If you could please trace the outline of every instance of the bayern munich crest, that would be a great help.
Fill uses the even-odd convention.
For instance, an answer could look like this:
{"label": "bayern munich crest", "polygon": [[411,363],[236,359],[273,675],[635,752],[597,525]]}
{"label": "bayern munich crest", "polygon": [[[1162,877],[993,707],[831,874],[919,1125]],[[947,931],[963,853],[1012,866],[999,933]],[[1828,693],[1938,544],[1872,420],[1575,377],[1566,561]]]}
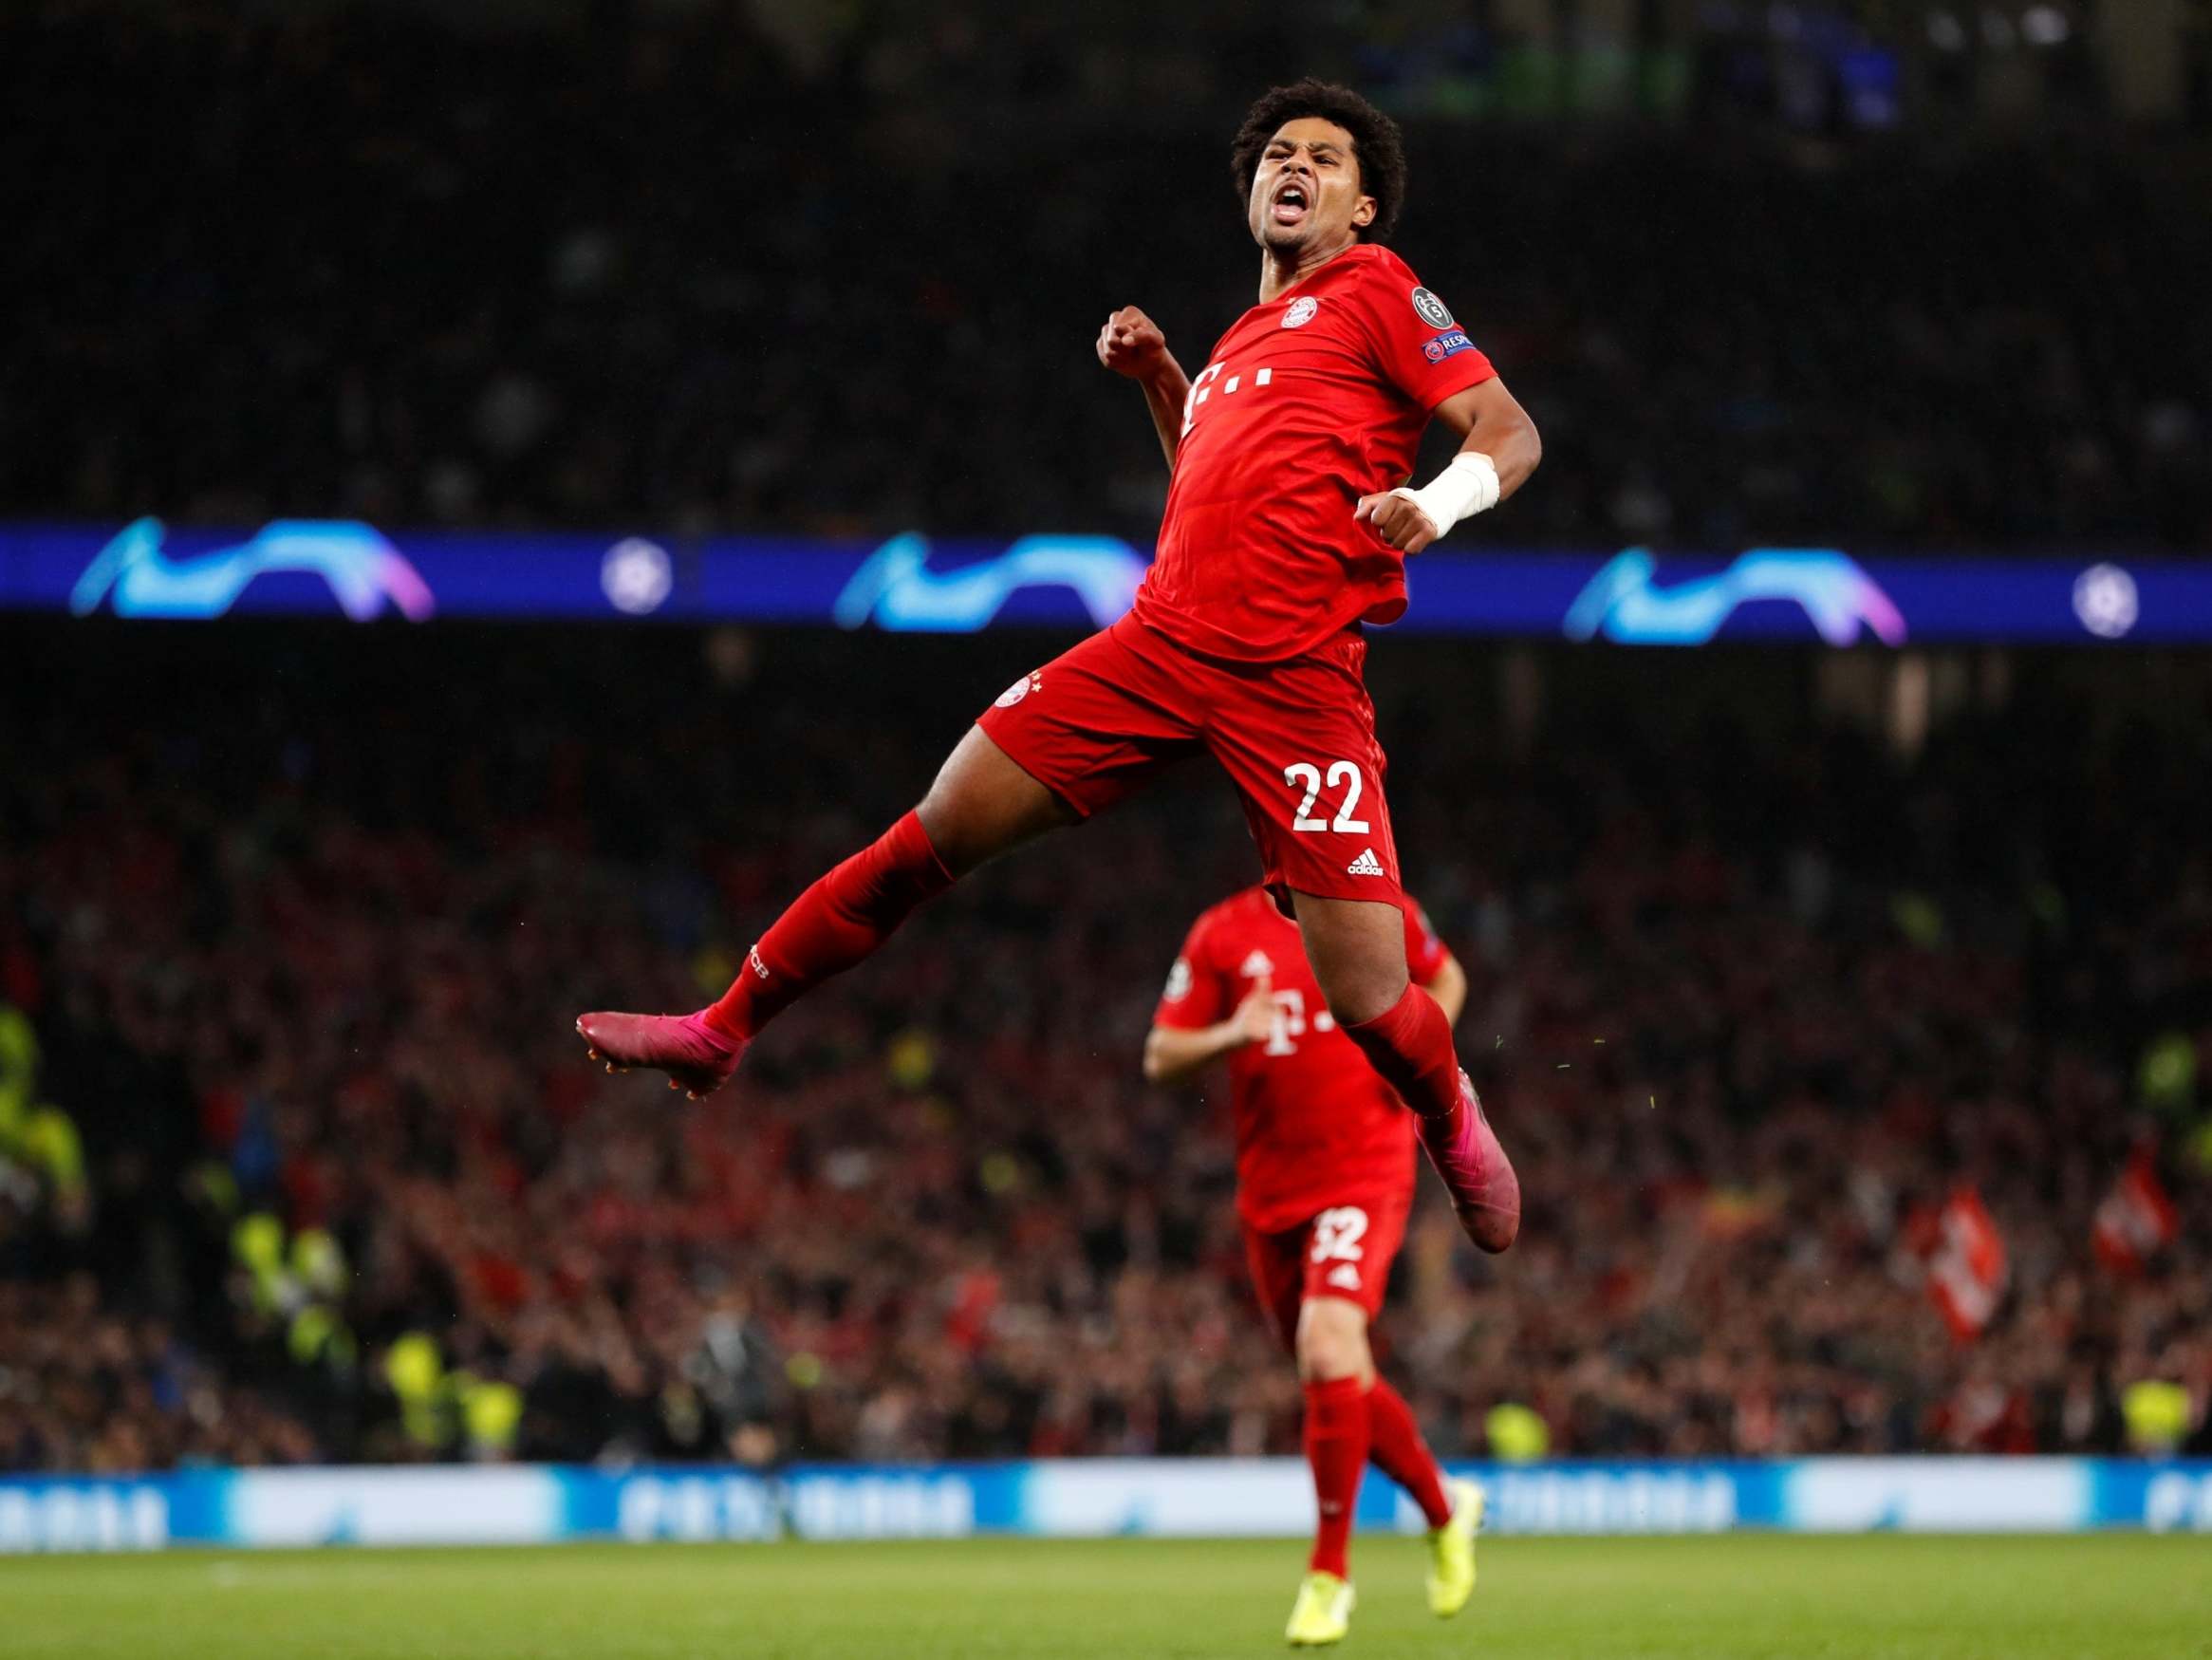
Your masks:
{"label": "bayern munich crest", "polygon": [[1041,687],[1041,671],[1034,671],[1015,681],[994,699],[994,706],[1000,708],[1010,708],[1019,703],[1032,691]]}
{"label": "bayern munich crest", "polygon": [[1300,327],[1311,320],[1317,311],[1318,304],[1316,299],[1309,295],[1298,298],[1285,310],[1280,326],[1287,328]]}

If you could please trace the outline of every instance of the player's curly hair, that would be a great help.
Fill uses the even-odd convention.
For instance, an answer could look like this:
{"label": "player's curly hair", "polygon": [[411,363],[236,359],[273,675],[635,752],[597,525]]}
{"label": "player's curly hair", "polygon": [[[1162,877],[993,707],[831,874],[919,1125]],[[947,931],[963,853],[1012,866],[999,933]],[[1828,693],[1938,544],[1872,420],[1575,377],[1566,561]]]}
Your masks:
{"label": "player's curly hair", "polygon": [[1387,241],[1404,198],[1407,167],[1400,129],[1389,117],[1351,88],[1310,77],[1270,90],[1252,106],[1235,139],[1232,151],[1233,171],[1240,205],[1249,199],[1259,159],[1273,136],[1285,122],[1305,118],[1322,118],[1342,127],[1351,135],[1363,192],[1376,201],[1376,217],[1358,233],[1365,241]]}

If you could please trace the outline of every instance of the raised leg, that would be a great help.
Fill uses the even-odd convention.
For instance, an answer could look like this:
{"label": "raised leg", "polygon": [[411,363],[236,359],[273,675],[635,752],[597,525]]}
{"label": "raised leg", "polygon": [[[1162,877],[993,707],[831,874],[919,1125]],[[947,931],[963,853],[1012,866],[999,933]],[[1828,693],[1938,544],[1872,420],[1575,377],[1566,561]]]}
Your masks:
{"label": "raised leg", "polygon": [[930,841],[953,877],[961,878],[980,865],[1048,831],[1076,822],[1076,812],[1013,760],[979,726],[971,728],[950,755],[916,811]]}
{"label": "raised leg", "polygon": [[1521,1204],[1517,1178],[1456,1057],[1448,1021],[1431,996],[1410,983],[1405,963],[1402,915],[1394,905],[1377,902],[1322,898],[1298,891],[1292,895],[1307,952],[1338,1025],[1415,1113],[1420,1142],[1448,1190],[1464,1232],[1486,1253],[1505,1251],[1517,1235]]}
{"label": "raised leg", "polygon": [[1073,811],[1006,755],[979,728],[971,728],[946,761],[920,807],[902,817],[877,841],[834,867],[799,896],[752,947],[732,987],[711,1007],[683,1017],[597,1012],[581,1017],[577,1024],[594,1054],[614,1067],[644,1066],[669,1072],[671,1084],[698,1098],[717,1088],[734,1072],[744,1048],[766,1023],[818,984],[863,961],[883,943],[912,911],[986,860],[1075,818]]}

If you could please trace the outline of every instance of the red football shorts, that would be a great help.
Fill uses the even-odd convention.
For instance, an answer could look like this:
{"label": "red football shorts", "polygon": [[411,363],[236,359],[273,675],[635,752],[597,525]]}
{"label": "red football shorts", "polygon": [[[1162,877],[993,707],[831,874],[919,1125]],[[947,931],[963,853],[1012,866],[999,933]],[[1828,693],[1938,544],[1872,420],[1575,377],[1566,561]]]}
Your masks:
{"label": "red football shorts", "polygon": [[1383,788],[1386,763],[1375,736],[1374,712],[1362,679],[1366,642],[1349,630],[1299,658],[1273,663],[1243,663],[1199,656],[1127,615],[1011,686],[978,719],[983,732],[1015,762],[1086,817],[1141,788],[1164,766],[1202,750],[1219,761],[1237,790],[1271,887],[1335,898],[1398,903],[1399,867]]}
{"label": "red football shorts", "polygon": [[1297,1227],[1270,1234],[1244,1223],[1247,1257],[1258,1298],[1275,1334],[1286,1349],[1293,1347],[1300,1305],[1312,1297],[1334,1297],[1358,1303],[1372,1318],[1381,1309],[1393,1261],[1402,1244],[1412,1198],[1408,1191],[1370,1196],[1329,1207]]}

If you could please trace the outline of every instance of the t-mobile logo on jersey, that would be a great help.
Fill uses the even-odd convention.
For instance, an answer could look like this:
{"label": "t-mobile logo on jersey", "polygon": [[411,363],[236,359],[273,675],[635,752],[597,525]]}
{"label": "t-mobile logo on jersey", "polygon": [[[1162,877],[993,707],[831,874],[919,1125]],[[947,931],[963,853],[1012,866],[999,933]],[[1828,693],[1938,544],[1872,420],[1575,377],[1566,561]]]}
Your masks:
{"label": "t-mobile logo on jersey", "polygon": [[[1229,375],[1225,381],[1219,380],[1228,366],[1224,361],[1208,364],[1191,382],[1186,398],[1181,436],[1187,437],[1192,430],[1198,411],[1214,394],[1218,384],[1224,397],[1236,395],[1246,382],[1242,373]],[[1255,389],[1268,386],[1272,381],[1272,367],[1261,367],[1252,374],[1250,383]]]}

